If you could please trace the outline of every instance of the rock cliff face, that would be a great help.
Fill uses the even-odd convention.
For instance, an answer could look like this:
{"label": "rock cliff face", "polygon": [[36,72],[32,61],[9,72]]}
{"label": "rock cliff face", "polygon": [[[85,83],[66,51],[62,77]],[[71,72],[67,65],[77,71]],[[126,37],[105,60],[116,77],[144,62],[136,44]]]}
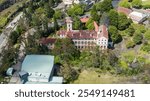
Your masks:
{"label": "rock cliff face", "polygon": [[23,0],[4,0],[0,5],[0,12],[5,9],[17,2],[21,1]]}

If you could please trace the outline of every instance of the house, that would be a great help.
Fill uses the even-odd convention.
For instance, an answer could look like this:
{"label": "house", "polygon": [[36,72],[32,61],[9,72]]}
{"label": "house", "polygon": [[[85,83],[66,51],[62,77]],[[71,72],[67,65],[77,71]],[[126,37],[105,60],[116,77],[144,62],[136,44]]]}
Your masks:
{"label": "house", "polygon": [[27,55],[24,60],[22,64],[21,71],[20,70],[19,75],[21,79],[22,84],[62,84],[63,80],[63,77],[54,76],[53,73],[54,75],[54,56],[48,55]]}
{"label": "house", "polygon": [[[65,30],[61,30],[57,32],[57,35],[61,38],[67,38],[65,37],[71,38],[77,48],[81,50],[84,49],[91,49],[96,46],[98,46],[102,49],[107,49],[108,45],[108,33],[107,28],[105,24],[98,26],[96,22],[93,22],[95,29],[96,30],[74,30],[72,29],[73,21],[71,17],[67,17],[66,20],[67,25],[67,29]],[[89,20],[86,18],[83,18],[79,19],[83,22],[85,22]]]}
{"label": "house", "polygon": [[118,7],[117,10],[119,13],[124,13],[127,17],[132,11],[133,10],[123,7]]}
{"label": "house", "polygon": [[48,47],[48,49],[53,49],[54,48],[54,44],[56,41],[56,39],[54,38],[43,38],[40,40],[40,44],[44,45]]}
{"label": "house", "polygon": [[146,14],[141,13],[141,12],[134,11],[129,14],[129,18],[131,18],[134,23],[141,23],[146,20],[147,17]]}

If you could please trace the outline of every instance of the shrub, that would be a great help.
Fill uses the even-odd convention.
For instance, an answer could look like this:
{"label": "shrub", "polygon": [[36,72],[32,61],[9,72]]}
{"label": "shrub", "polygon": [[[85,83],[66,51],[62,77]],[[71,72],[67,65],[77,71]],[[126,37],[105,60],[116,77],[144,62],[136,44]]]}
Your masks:
{"label": "shrub", "polygon": [[141,50],[145,51],[146,52],[150,52],[150,44],[146,43],[147,44],[143,44],[143,47],[142,45]]}
{"label": "shrub", "polygon": [[133,36],[133,40],[135,44],[141,44],[142,42],[143,37],[142,34],[138,33]]}
{"label": "shrub", "polygon": [[146,4],[148,5],[143,5],[141,6],[145,9],[150,9],[150,5]]}
{"label": "shrub", "polygon": [[133,48],[135,45],[133,41],[127,41],[126,46],[128,48]]}

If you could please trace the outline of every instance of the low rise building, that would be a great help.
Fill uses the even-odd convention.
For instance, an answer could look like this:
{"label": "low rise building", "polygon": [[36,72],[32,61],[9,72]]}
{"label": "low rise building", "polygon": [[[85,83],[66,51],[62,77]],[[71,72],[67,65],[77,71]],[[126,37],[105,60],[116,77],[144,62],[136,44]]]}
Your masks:
{"label": "low rise building", "polygon": [[48,47],[48,49],[53,49],[54,47],[54,43],[56,42],[56,38],[43,38],[40,40],[40,44],[44,45]]}
{"label": "low rise building", "polygon": [[21,83],[26,84],[62,84],[63,80],[63,77],[54,76],[54,56],[46,55],[27,55],[24,60],[22,64],[21,71],[20,70],[19,75],[21,79]]}
{"label": "low rise building", "polygon": [[133,13],[132,11],[129,15],[129,19],[130,17],[134,23],[141,23],[147,19],[147,18],[146,14],[144,14],[140,12],[133,11]]}

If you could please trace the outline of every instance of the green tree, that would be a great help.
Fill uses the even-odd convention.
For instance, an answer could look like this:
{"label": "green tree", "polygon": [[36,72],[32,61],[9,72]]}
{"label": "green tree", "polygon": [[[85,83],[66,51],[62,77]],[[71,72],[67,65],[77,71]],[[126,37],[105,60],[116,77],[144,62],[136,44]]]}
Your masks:
{"label": "green tree", "polygon": [[132,25],[131,24],[127,30],[126,28],[126,32],[129,36],[133,36],[133,35],[135,31],[134,27]]}
{"label": "green tree", "polygon": [[92,18],[90,18],[86,24],[86,26],[85,24],[86,28],[88,28],[90,30],[94,29],[94,22]]}
{"label": "green tree", "polygon": [[19,35],[16,31],[15,31],[11,32],[11,33],[9,37],[10,39],[10,43],[11,41],[13,45],[16,44],[18,39]]}
{"label": "green tree", "polygon": [[117,29],[118,27],[118,12],[116,10],[112,9],[111,11],[110,9],[108,16],[109,14],[109,17],[110,25],[115,26]]}
{"label": "green tree", "polygon": [[39,50],[39,45],[38,41],[39,39],[39,35],[36,35],[39,33],[37,33],[33,35],[28,35],[28,37],[25,41],[24,44],[25,42],[25,53],[28,54],[39,54],[40,53]]}
{"label": "green tree", "polygon": [[149,29],[145,32],[144,36],[146,40],[150,41],[150,29]]}
{"label": "green tree", "polygon": [[49,0],[49,6],[52,7],[54,6],[55,2],[54,0]]}
{"label": "green tree", "polygon": [[100,17],[97,13],[96,11],[92,11],[91,14],[92,19],[97,22],[99,22],[100,18]]}
{"label": "green tree", "polygon": [[112,4],[112,0],[104,0],[101,5],[102,12],[106,12],[110,11],[113,7]]}
{"label": "green tree", "polygon": [[130,8],[130,2],[129,4],[128,0],[123,0],[119,2],[119,6],[127,8]]}
{"label": "green tree", "polygon": [[38,30],[38,33],[40,33],[40,37],[48,37],[49,33],[48,20],[48,18],[47,17],[43,17],[42,19],[41,17],[41,21],[42,29]]}
{"label": "green tree", "polygon": [[100,17],[97,12],[96,7],[95,5],[94,5],[91,10],[90,13],[91,16],[93,20],[99,22]]}
{"label": "green tree", "polygon": [[141,33],[136,33],[136,31],[133,37],[133,40],[135,44],[139,44],[143,42],[142,41],[143,37]]}
{"label": "green tree", "polygon": [[62,14],[61,10],[56,10],[54,15],[56,19],[61,19],[63,15]]}
{"label": "green tree", "polygon": [[51,5],[50,7],[48,3],[46,3],[44,7],[45,9],[46,16],[49,18],[52,18],[55,12],[51,7]]}
{"label": "green tree", "polygon": [[7,50],[6,48],[2,49],[2,52],[0,54],[1,60],[1,64],[0,73],[3,74],[3,72],[6,72],[6,70],[17,62],[18,52],[18,48],[14,48],[11,42],[10,41],[7,45]]}
{"label": "green tree", "polygon": [[74,16],[73,21],[74,19],[73,28],[73,29],[77,30],[82,29],[82,24],[80,20],[77,16]]}
{"label": "green tree", "polygon": [[150,52],[150,44],[148,43],[144,43],[141,48],[141,50],[145,51],[146,52]]}
{"label": "green tree", "polygon": [[130,24],[129,20],[125,14],[121,13],[120,12],[118,19],[118,29],[120,30],[124,30],[128,28]]}
{"label": "green tree", "polygon": [[67,12],[69,16],[78,15],[83,15],[84,13],[85,6],[80,4],[75,4],[73,7],[68,9]]}
{"label": "green tree", "polygon": [[54,22],[54,29],[56,32],[59,28],[59,27],[56,17],[55,19],[55,15],[53,18]]}
{"label": "green tree", "polygon": [[102,10],[102,2],[99,2],[95,4],[96,6],[97,11],[98,11],[102,12],[103,8]]}
{"label": "green tree", "polygon": [[126,44],[126,47],[129,48],[133,48],[135,45],[133,41],[132,40],[128,40]]}
{"label": "green tree", "polygon": [[60,71],[59,75],[63,76],[63,77],[65,81],[65,83],[69,83],[77,79],[79,74],[78,75],[77,69],[76,71],[73,67],[72,69],[71,66],[69,64],[65,63],[66,64],[62,64],[64,65],[60,67]]}
{"label": "green tree", "polygon": [[38,29],[40,27],[41,23],[40,18],[36,15],[34,14],[32,17],[32,25]]}
{"label": "green tree", "polygon": [[57,41],[56,41],[54,49],[53,48],[52,53],[56,56],[58,56],[62,59],[60,60],[64,60],[61,62],[68,61],[74,60],[80,56],[80,53],[79,52],[74,45],[74,44],[71,39],[67,38],[63,38],[65,39],[57,39]]}
{"label": "green tree", "polygon": [[141,8],[142,6],[142,0],[133,0],[132,3],[132,7],[137,8]]}
{"label": "green tree", "polygon": [[111,38],[114,43],[117,43],[121,41],[122,39],[120,34],[118,34],[118,31],[116,27],[114,26],[109,26],[109,29],[108,30]]}

